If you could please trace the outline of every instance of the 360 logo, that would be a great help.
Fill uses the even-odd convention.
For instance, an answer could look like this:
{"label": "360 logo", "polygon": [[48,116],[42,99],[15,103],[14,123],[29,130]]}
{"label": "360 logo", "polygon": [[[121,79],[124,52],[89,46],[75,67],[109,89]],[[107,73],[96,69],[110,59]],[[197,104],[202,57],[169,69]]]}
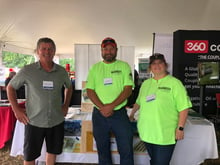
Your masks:
{"label": "360 logo", "polygon": [[185,40],[184,51],[186,53],[208,53],[208,50],[209,44],[208,40]]}

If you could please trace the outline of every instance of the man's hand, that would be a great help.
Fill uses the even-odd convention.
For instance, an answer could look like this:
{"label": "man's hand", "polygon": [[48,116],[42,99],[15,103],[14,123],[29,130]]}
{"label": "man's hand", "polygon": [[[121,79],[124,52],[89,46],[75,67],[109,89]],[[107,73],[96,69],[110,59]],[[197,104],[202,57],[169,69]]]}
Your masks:
{"label": "man's hand", "polygon": [[70,107],[66,106],[63,105],[62,108],[63,115],[66,116],[68,112],[68,108]]}
{"label": "man's hand", "polygon": [[26,125],[29,123],[29,120],[26,114],[26,109],[24,108],[19,107],[15,110],[14,111],[15,117],[16,117],[18,121]]}
{"label": "man's hand", "polygon": [[106,104],[99,109],[101,114],[105,117],[109,117],[113,115],[114,111],[114,106],[111,104]]}

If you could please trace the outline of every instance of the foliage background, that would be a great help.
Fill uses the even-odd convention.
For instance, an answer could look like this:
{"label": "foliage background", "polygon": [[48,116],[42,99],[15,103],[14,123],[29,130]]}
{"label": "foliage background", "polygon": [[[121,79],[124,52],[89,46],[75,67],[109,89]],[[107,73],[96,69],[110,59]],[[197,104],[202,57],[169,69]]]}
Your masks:
{"label": "foliage background", "polygon": [[7,68],[13,68],[18,67],[16,68],[21,68],[26,65],[34,62],[35,60],[33,56],[29,55],[22,54],[10,52],[4,51],[2,53],[2,59],[3,65]]}
{"label": "foliage background", "polygon": [[[10,52],[4,51],[2,53],[2,59],[3,65],[7,68],[22,68],[24,66],[32,63],[35,62],[35,58],[33,56],[29,55],[22,54]],[[64,58],[66,59],[61,59],[59,60],[59,64],[65,68],[66,64],[70,64],[70,71],[74,71],[75,69],[74,60],[70,58]]]}

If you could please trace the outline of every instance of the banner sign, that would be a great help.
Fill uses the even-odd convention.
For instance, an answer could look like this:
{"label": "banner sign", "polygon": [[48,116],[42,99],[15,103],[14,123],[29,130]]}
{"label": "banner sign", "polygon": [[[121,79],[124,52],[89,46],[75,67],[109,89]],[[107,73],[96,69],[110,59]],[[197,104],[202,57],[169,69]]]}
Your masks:
{"label": "banner sign", "polygon": [[191,30],[179,30],[174,32],[173,39],[173,75],[182,81],[186,88],[193,104],[193,109],[199,113],[201,106],[203,110],[202,114],[204,115],[215,114],[217,109],[216,104],[216,99],[215,94],[220,92],[219,64],[220,62],[220,31],[213,31]]}

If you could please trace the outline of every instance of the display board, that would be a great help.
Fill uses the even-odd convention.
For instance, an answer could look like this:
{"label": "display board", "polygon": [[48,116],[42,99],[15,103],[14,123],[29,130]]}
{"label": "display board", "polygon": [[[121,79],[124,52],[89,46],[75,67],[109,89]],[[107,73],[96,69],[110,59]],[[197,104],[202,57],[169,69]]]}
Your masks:
{"label": "display board", "polygon": [[216,83],[210,83],[206,80],[202,83],[198,81],[201,75],[198,74],[199,70],[198,69],[199,64],[203,63],[203,67],[207,67],[202,71],[205,71],[208,76],[216,79],[216,72],[219,72],[218,69],[214,71],[214,68],[219,65],[215,63],[220,61],[220,31],[190,30],[178,30],[173,33],[173,75],[181,80],[185,86],[187,90],[193,104],[193,109],[198,112],[202,110],[203,115],[215,114],[216,108],[216,101],[215,94],[220,92],[220,86],[217,80],[211,81]]}
{"label": "display board", "polygon": [[153,38],[153,53],[160,53],[164,55],[168,64],[168,70],[171,75],[172,75],[173,61],[173,34],[154,33]]}
{"label": "display board", "polygon": [[138,61],[139,78],[139,82],[140,84],[145,80],[151,77],[151,75],[149,71],[149,58],[139,58]]}
{"label": "display board", "polygon": [[219,66],[220,62],[215,61],[215,62],[200,61],[200,63],[199,61],[197,65],[198,71],[198,84],[201,85],[218,85],[220,84],[220,80],[219,78],[220,72],[219,74],[220,69]]}
{"label": "display board", "polygon": [[93,64],[101,60],[102,59],[101,55],[100,46],[99,44],[76,44],[74,45],[75,51],[75,88],[79,90],[83,89],[82,88],[82,82],[86,80],[89,69]]}

